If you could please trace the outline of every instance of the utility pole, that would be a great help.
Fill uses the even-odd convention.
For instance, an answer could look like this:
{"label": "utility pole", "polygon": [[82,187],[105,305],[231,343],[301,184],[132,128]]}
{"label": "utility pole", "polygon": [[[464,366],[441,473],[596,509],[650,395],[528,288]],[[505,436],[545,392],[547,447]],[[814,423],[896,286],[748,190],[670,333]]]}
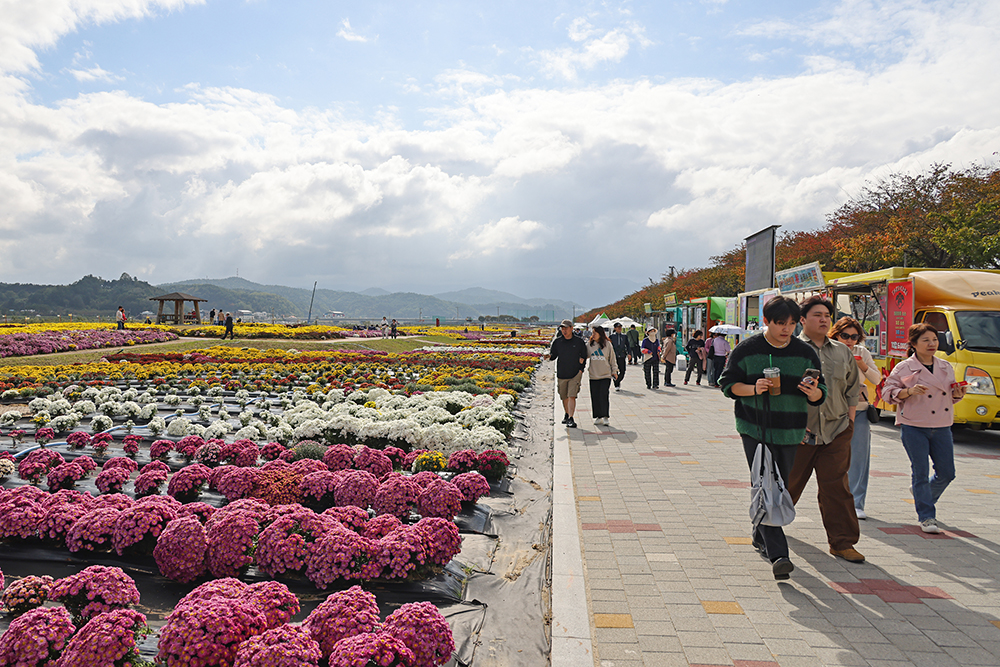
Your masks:
{"label": "utility pole", "polygon": [[315,295],[316,287],[319,281],[315,281],[310,302],[309,312],[307,316],[307,327],[311,321],[311,314]]}

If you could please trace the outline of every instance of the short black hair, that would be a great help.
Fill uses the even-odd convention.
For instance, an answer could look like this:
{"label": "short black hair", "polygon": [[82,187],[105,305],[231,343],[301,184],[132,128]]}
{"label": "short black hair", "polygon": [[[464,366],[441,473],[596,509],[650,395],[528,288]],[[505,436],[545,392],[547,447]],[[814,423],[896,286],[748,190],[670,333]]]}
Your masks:
{"label": "short black hair", "polygon": [[697,330],[693,333],[693,337],[697,338],[701,336],[703,332],[701,330]]}
{"label": "short black hair", "polygon": [[799,306],[793,299],[782,296],[776,296],[767,302],[762,311],[763,316],[770,322],[775,322],[777,323],[786,322],[790,319],[796,322],[801,318],[801,311]]}
{"label": "short black hair", "polygon": [[835,308],[831,301],[821,295],[815,295],[803,301],[800,305],[800,317],[805,317],[811,309],[817,306],[822,306],[826,307],[832,318],[835,314]]}

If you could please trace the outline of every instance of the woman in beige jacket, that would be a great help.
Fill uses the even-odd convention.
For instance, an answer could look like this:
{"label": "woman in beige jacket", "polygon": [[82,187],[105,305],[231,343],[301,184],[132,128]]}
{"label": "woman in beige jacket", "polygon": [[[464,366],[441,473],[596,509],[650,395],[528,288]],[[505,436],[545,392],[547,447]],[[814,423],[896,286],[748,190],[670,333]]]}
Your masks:
{"label": "woman in beige jacket", "polygon": [[871,434],[866,412],[869,405],[869,400],[864,382],[866,380],[877,387],[881,380],[881,374],[870,353],[863,343],[865,337],[864,328],[852,317],[842,317],[830,330],[829,337],[851,347],[859,370],[858,381],[861,385],[861,393],[855,412],[853,423],[854,430],[851,442],[851,459],[848,475],[849,486],[853,496],[857,517],[865,520],[867,516],[864,509],[870,470],[870,450]]}
{"label": "woman in beige jacket", "polygon": [[609,395],[612,378],[616,378],[619,372],[614,349],[603,327],[596,326],[587,344],[589,380],[594,423],[600,425],[609,425]]}

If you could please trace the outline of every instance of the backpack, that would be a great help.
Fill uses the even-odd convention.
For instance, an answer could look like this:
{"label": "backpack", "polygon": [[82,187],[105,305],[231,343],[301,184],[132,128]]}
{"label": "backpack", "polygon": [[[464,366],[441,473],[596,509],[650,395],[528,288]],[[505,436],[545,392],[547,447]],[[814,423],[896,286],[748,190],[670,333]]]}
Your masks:
{"label": "backpack", "polygon": [[714,345],[714,340],[709,343],[711,344],[706,345],[707,349],[707,358],[712,359],[716,358],[716,353]]}

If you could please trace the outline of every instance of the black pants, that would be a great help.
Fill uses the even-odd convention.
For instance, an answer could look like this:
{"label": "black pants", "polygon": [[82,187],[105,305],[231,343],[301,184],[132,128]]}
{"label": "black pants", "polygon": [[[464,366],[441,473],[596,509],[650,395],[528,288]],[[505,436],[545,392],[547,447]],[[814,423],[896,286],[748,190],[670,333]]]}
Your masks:
{"label": "black pants", "polygon": [[647,388],[658,388],[659,384],[659,361],[655,356],[650,359],[643,362],[643,369]]}
{"label": "black pants", "polygon": [[703,376],[703,369],[702,360],[698,355],[694,355],[689,358],[687,369],[685,373],[685,384],[689,381],[693,370],[697,367],[697,382],[700,383]]}
{"label": "black pants", "polygon": [[638,365],[643,356],[641,347],[637,346],[632,348],[631,352],[633,361],[633,364]]}
{"label": "black pants", "polygon": [[616,354],[616,360],[618,368],[618,375],[614,382],[616,388],[621,386],[621,383],[625,376],[627,363],[626,362],[626,355],[618,356]]}
{"label": "black pants", "polygon": [[602,379],[590,379],[590,391],[593,416],[595,419],[609,417],[609,394],[611,382],[611,378],[606,378]]}
{"label": "black pants", "polygon": [[231,328],[227,327],[222,337],[222,340],[225,340],[227,335],[229,336],[231,340],[234,339],[234,332],[233,328]]}
{"label": "black pants", "polygon": [[673,386],[672,380],[671,376],[675,366],[674,362],[664,361],[663,380],[664,386]]}
{"label": "black pants", "polygon": [[[764,543],[766,554],[772,563],[780,558],[787,558],[789,554],[787,540],[782,527],[778,526],[768,526],[760,524],[754,532],[753,539],[756,544]],[[791,470],[792,470],[798,445],[764,445],[771,451],[772,457],[784,483],[787,488]],[[754,458],[759,440],[746,435],[741,435],[749,469],[752,468]]]}
{"label": "black pants", "polygon": [[726,364],[727,357],[723,356],[716,356],[710,360],[709,383],[711,385],[717,385]]}

